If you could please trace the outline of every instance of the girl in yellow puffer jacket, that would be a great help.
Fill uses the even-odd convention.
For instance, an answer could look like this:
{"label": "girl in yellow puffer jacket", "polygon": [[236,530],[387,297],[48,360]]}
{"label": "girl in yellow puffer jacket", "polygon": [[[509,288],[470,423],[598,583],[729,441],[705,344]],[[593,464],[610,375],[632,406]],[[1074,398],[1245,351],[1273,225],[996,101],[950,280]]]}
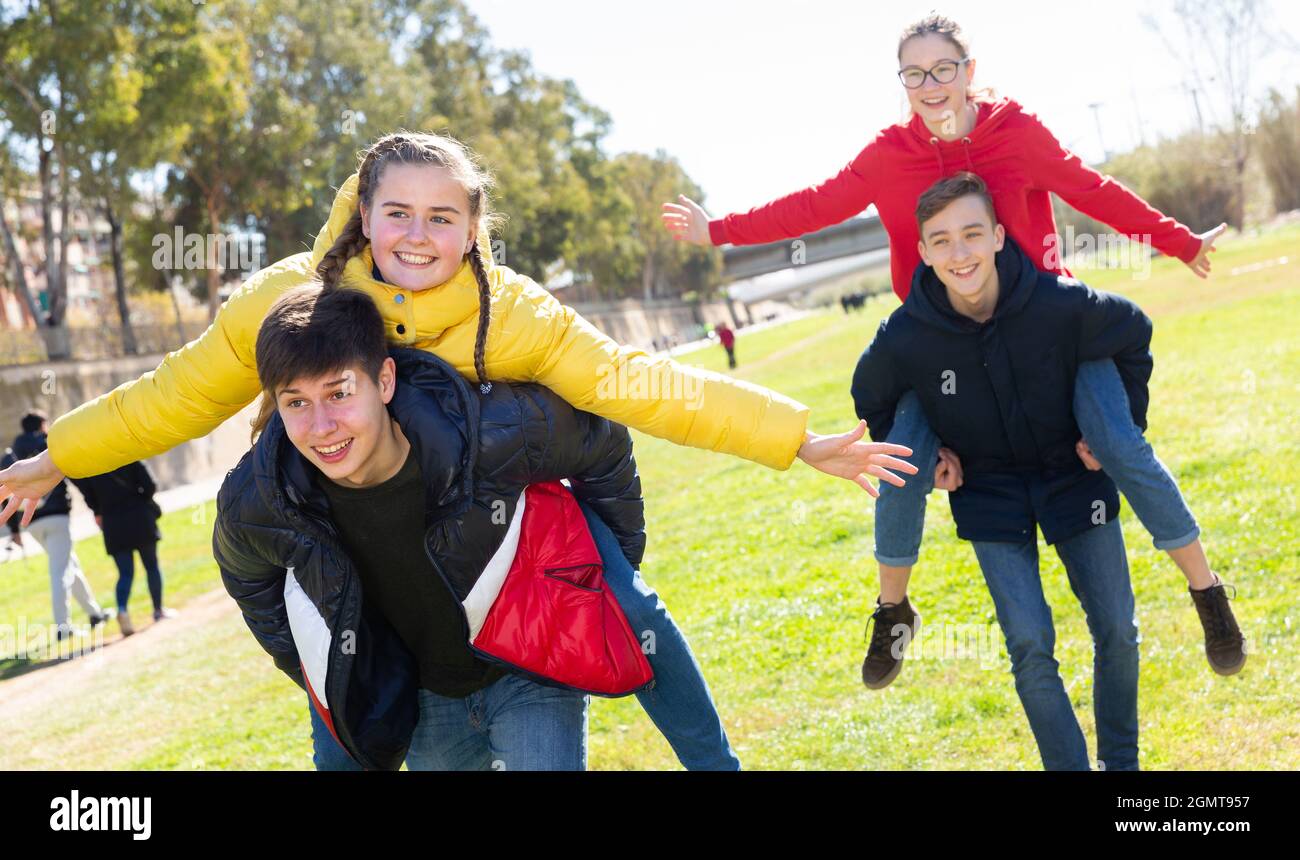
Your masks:
{"label": "girl in yellow puffer jacket", "polygon": [[[874,495],[868,474],[902,485],[894,470],[914,475],[916,468],[892,456],[912,453],[902,446],[862,441],[865,423],[844,434],[821,437],[806,431],[807,408],[770,390],[616,344],[532,281],[490,261],[483,251],[491,222],[487,193],[488,179],[455,141],[433,135],[401,133],[383,137],[365,152],[357,174],[344,183],[312,252],[289,257],[256,274],[230,298],[204,336],[165,358],[158,369],[64,415],[50,428],[48,453],[0,471],[0,525],[62,478],[98,474],[207,434],[260,394],[254,347],[262,319],[282,293],[317,276],[330,288],[349,287],[369,293],[381,311],[390,343],[432,351],[482,386],[492,379],[541,383],[577,407],[676,443],[730,453],[782,470],[797,456],[821,471],[854,481]],[[613,586],[645,597],[647,624],[658,646],[650,659],[660,686],[641,701],[687,767],[724,768],[737,765],[689,648],[652,590],[626,581]]]}

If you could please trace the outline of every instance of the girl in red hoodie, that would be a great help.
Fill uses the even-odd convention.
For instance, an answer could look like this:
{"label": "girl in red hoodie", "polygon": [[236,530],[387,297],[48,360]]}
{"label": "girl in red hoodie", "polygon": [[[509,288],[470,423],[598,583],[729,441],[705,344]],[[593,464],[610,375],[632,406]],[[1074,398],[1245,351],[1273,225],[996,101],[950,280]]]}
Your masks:
{"label": "girl in red hoodie", "polygon": [[[920,194],[940,178],[965,170],[979,174],[991,192],[1000,224],[1043,270],[1069,275],[1062,264],[1050,196],[1052,192],[1077,209],[1184,262],[1201,278],[1210,271],[1208,255],[1225,224],[1199,235],[1153,208],[1121,183],[1084,165],[1034,116],[1012,100],[979,98],[970,88],[976,63],[957,24],[934,14],[906,29],[899,40],[900,77],[913,112],[909,121],[885,128],[834,178],[755,208],[715,220],[686,196],[664,205],[663,222],[676,238],[698,244],[755,244],[790,239],[842,222],[874,204],[890,240],[892,287],[901,300],[907,297],[915,270],[921,265],[915,207]],[[1082,363],[1075,382],[1075,414],[1084,437],[1077,448],[1090,469],[1107,469],[1161,549],[1166,550],[1184,573],[1205,630],[1207,657],[1215,671],[1231,675],[1245,662],[1242,640],[1219,578],[1211,571],[1199,538],[1199,529],[1175,482],[1132,421],[1123,387],[1112,360]],[[905,625],[915,635],[920,617],[907,601],[906,587],[920,547],[928,480],[912,480],[903,488],[883,487],[875,510],[876,556],[880,566],[881,591],[862,679],[872,689],[888,685],[898,674],[909,635],[892,636]],[[900,401],[889,441],[912,447],[922,477],[936,464],[933,486],[955,491],[962,483],[961,464],[953,453],[941,448],[912,392]]]}

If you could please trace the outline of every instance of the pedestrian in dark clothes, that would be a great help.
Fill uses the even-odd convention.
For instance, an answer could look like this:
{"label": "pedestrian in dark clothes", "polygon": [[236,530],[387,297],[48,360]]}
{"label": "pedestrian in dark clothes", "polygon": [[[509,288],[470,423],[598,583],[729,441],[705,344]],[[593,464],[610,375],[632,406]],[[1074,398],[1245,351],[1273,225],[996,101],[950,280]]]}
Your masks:
{"label": "pedestrian in dark clothes", "polygon": [[105,474],[73,481],[83,495],[103,533],[106,552],[113,558],[118,568],[119,576],[116,588],[117,616],[123,636],[129,636],[135,632],[128,613],[128,606],[135,570],[135,553],[139,555],[146,572],[155,621],[173,617],[177,613],[163,605],[163,578],[157,559],[157,542],[162,538],[156,522],[163,512],[154,499],[156,484],[147,466],[142,462],[137,461]]}

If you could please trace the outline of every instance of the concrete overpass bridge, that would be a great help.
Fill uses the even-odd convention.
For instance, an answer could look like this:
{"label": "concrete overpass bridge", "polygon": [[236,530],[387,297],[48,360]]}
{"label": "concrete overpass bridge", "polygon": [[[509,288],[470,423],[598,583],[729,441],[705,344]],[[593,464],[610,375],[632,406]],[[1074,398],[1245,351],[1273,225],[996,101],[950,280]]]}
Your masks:
{"label": "concrete overpass bridge", "polygon": [[727,247],[724,251],[724,281],[732,299],[745,304],[795,295],[834,281],[847,279],[888,264],[888,238],[878,216],[864,216],[794,239],[760,245]]}

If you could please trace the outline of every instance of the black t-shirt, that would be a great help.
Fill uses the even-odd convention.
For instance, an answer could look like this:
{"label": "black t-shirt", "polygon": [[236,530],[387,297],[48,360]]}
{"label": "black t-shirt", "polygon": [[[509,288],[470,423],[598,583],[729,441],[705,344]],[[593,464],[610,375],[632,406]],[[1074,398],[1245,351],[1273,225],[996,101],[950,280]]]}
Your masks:
{"label": "black t-shirt", "polygon": [[317,471],[314,479],[330,500],[333,521],[360,576],[365,602],[383,615],[418,661],[421,686],[440,695],[460,699],[497,681],[505,671],[476,657],[467,644],[460,606],[429,560],[424,545],[424,490],[419,463],[412,449],[400,471],[386,482],[365,489],[349,488],[336,484]]}

